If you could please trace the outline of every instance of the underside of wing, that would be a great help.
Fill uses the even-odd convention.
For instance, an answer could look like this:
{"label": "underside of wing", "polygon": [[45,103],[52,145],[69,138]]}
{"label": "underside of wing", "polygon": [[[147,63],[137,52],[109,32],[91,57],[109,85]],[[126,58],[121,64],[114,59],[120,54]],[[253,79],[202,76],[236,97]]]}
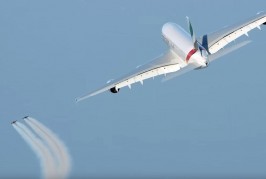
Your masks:
{"label": "underside of wing", "polygon": [[231,42],[235,40],[241,36],[244,35],[248,36],[248,32],[256,28],[260,29],[260,25],[264,24],[265,26],[266,22],[266,13],[258,13],[258,14],[242,22],[226,27],[222,28],[222,29],[212,33],[204,35],[199,39],[198,40],[207,50],[210,54],[214,54],[215,53],[224,47]]}
{"label": "underside of wing", "polygon": [[160,56],[154,60],[144,65],[138,67],[132,72],[116,80],[112,81],[108,83],[104,86],[99,89],[92,92],[81,97],[76,99],[77,102],[81,101],[85,99],[109,90],[114,93],[118,92],[120,88],[127,86],[131,89],[131,84],[137,83],[138,82],[142,84],[144,80],[157,76],[164,74],[175,72],[181,69],[185,65],[183,61],[174,53],[170,50],[164,54]]}
{"label": "underside of wing", "polygon": [[196,65],[197,64],[191,63],[186,66],[175,72],[169,74],[165,76],[162,80],[162,82],[165,82],[177,77],[178,77],[186,73],[196,69],[200,67]]}

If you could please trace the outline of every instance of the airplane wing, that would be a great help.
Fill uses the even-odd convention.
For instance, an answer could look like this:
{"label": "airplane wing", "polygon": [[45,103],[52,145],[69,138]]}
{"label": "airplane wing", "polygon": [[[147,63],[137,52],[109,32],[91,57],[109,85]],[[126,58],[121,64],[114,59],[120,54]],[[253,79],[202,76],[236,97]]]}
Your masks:
{"label": "airplane wing", "polygon": [[117,92],[121,88],[127,86],[131,89],[131,84],[139,82],[140,82],[142,85],[144,80],[150,78],[161,75],[169,73],[176,72],[181,69],[186,68],[187,64],[170,50],[150,62],[146,64],[136,68],[134,71],[116,80],[112,81],[108,83],[102,87],[92,92],[81,97],[76,99],[76,102],[78,102],[93,96],[111,89],[113,89]]}
{"label": "airplane wing", "polygon": [[206,49],[210,54],[214,54],[215,53],[224,47],[231,42],[235,40],[241,36],[244,35],[248,36],[248,32],[256,28],[260,29],[260,25],[264,24],[265,26],[266,24],[266,12],[262,12],[242,22],[226,27],[222,28],[222,29],[212,33],[204,35],[200,38],[198,40]]}

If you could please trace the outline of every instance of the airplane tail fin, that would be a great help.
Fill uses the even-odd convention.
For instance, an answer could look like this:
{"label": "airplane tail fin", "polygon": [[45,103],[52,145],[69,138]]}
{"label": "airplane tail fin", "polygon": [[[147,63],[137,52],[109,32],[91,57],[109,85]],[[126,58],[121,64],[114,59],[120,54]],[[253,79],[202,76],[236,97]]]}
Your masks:
{"label": "airplane tail fin", "polygon": [[186,17],[187,19],[188,27],[192,40],[195,50],[196,49],[200,48],[198,46],[198,44],[196,38],[196,36],[193,29],[192,24],[188,16]]}

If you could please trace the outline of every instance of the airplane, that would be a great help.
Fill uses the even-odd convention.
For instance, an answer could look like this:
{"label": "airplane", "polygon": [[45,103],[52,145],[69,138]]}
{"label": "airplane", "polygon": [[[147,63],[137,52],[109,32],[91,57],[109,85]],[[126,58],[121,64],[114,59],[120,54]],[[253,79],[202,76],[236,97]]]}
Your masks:
{"label": "airplane", "polygon": [[16,120],[14,121],[12,121],[11,124],[14,124],[18,121]]}
{"label": "airplane", "polygon": [[144,65],[138,67],[132,72],[122,77],[115,80],[109,80],[106,85],[90,93],[76,99],[76,102],[78,102],[108,90],[113,93],[118,93],[120,89],[127,86],[131,89],[131,85],[138,82],[143,85],[143,81],[150,78],[161,75],[165,75],[165,81],[173,78],[192,70],[202,69],[208,67],[209,63],[248,44],[251,41],[246,41],[229,46],[229,44],[244,35],[249,36],[248,32],[256,28],[261,29],[260,25],[266,25],[266,12],[260,12],[244,21],[223,28],[212,33],[206,34],[199,38],[196,38],[190,19],[187,17],[189,33],[184,30],[181,26],[171,22],[164,24],[162,28],[162,36],[169,48],[165,53]]}
{"label": "airplane", "polygon": [[30,116],[26,116],[21,119],[26,119]]}

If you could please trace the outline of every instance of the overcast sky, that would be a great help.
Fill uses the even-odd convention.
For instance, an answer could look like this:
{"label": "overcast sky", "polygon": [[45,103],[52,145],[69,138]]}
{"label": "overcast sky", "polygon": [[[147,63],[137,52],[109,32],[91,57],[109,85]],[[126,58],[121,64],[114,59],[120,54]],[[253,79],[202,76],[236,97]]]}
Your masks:
{"label": "overcast sky", "polygon": [[187,30],[185,17],[189,16],[193,24],[196,35],[200,36],[254,15],[266,7],[266,1],[200,1],[196,0],[180,1],[171,0],[155,1],[150,0],[134,1],[103,0],[87,1],[83,0],[67,1],[1,0],[0,5],[0,139],[1,144],[0,161],[0,177],[40,177],[41,173],[38,159],[9,123],[13,120],[18,120],[27,115],[34,117],[52,129],[65,143],[72,157],[72,167],[71,177],[142,176],[151,177],[191,177],[195,176],[204,177],[208,176],[235,177],[245,176],[250,177],[266,177],[266,112],[266,73],[265,66],[266,28],[256,29],[249,34],[252,43],[233,53],[211,64],[207,69],[194,71],[165,83],[161,83],[161,77],[145,81],[143,86],[134,83],[131,90],[124,88],[116,95],[106,92],[78,104],[74,103],[75,98],[101,86],[111,79],[121,76],[164,52],[167,48],[161,37],[161,28],[164,23],[171,21],[179,24]]}

